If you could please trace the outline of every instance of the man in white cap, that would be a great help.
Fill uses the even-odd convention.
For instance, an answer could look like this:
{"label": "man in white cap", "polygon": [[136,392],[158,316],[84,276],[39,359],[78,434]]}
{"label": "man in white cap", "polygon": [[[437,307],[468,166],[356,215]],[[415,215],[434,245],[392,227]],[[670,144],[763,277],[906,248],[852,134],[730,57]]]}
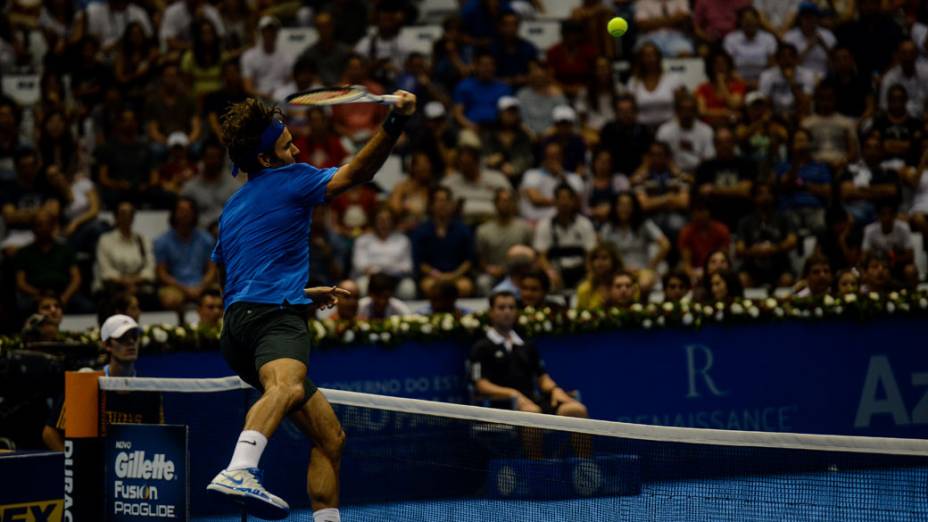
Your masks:
{"label": "man in white cap", "polygon": [[[102,370],[107,377],[136,377],[135,366],[139,353],[141,330],[136,321],[129,316],[118,314],[106,319],[101,327],[100,332],[102,346],[109,356],[109,361]],[[159,393],[107,392],[104,399],[104,423],[109,424],[117,423],[140,424],[159,424],[164,422],[162,398]],[[63,450],[65,419],[63,395],[56,402],[46,422],[42,435],[43,440],[48,448],[57,451]]]}
{"label": "man in white cap", "polygon": [[241,68],[245,91],[248,95],[265,99],[272,99],[274,92],[290,80],[292,72],[293,58],[277,45],[278,35],[281,25],[277,18],[270,16],[262,16],[258,23],[258,30],[260,37],[254,46],[246,51],[241,58]]}
{"label": "man in white cap", "polygon": [[542,151],[547,143],[555,141],[561,145],[563,153],[563,166],[565,170],[584,176],[586,171],[586,157],[587,147],[586,142],[576,129],[577,115],[573,108],[565,104],[555,106],[551,112],[551,118],[553,122],[553,127],[549,129],[546,136],[541,142]]}

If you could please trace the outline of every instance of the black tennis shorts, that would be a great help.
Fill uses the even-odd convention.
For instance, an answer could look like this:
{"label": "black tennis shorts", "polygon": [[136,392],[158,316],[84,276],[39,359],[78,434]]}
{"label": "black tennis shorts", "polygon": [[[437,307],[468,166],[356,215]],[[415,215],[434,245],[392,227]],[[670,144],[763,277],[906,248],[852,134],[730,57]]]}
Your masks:
{"label": "black tennis shorts", "polygon": [[[308,365],[311,342],[307,321],[308,315],[308,305],[279,305],[238,302],[231,305],[225,312],[220,340],[221,351],[228,364],[243,380],[257,389],[263,391],[259,376],[259,370],[265,363],[284,358],[295,359]],[[318,389],[307,376],[304,383],[306,402]]]}

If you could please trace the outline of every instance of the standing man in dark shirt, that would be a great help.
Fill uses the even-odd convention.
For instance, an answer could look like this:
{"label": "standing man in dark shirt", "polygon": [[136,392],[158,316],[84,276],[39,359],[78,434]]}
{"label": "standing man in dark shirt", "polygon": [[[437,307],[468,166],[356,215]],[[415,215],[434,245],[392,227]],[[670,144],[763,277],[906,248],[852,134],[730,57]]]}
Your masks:
{"label": "standing man in dark shirt", "polygon": [[20,309],[27,312],[33,308],[36,300],[45,293],[51,293],[58,297],[66,310],[81,313],[94,309],[92,303],[86,298],[77,294],[81,284],[81,275],[77,265],[74,251],[66,245],[55,240],[55,216],[46,210],[41,210],[36,213],[33,229],[35,241],[18,251],[14,260],[17,295],[17,299]]}
{"label": "standing man in dark shirt", "polygon": [[727,127],[719,127],[716,131],[714,138],[716,157],[702,162],[696,170],[695,185],[698,194],[705,199],[712,217],[726,224],[729,229],[734,229],[740,220],[751,211],[751,189],[756,176],[756,166],[748,159],[737,155],[736,146],[736,139],[733,131]]}
{"label": "standing man in dark shirt", "polygon": [[586,418],[588,414],[585,406],[574,399],[551,378],[533,343],[522,339],[513,329],[518,316],[517,302],[513,293],[504,291],[492,294],[489,299],[489,327],[484,338],[476,342],[472,349],[470,359],[471,376],[477,394],[495,399],[513,399],[516,410],[537,413],[542,412],[565,416]]}
{"label": "standing man in dark shirt", "polygon": [[421,289],[424,295],[429,295],[432,287],[438,282],[444,280],[453,281],[458,287],[459,295],[468,296],[472,294],[474,286],[469,276],[475,256],[473,235],[468,227],[454,218],[455,206],[450,189],[443,187],[439,187],[433,191],[431,198],[430,219],[415,229],[411,235],[415,266],[420,272]]}
{"label": "standing man in dark shirt", "polygon": [[610,150],[614,163],[614,170],[627,176],[632,175],[640,166],[653,138],[649,130],[637,121],[638,115],[637,104],[633,96],[624,95],[617,98],[615,112],[615,120],[608,123],[603,127],[600,133],[600,145]]}

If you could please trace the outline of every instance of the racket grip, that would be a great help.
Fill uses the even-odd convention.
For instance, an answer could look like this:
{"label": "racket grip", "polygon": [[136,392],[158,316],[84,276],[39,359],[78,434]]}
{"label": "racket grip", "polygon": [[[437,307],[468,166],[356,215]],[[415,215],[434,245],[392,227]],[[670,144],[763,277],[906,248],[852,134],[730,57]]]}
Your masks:
{"label": "racket grip", "polygon": [[379,102],[383,104],[395,105],[400,101],[400,96],[396,95],[380,95],[379,98]]}

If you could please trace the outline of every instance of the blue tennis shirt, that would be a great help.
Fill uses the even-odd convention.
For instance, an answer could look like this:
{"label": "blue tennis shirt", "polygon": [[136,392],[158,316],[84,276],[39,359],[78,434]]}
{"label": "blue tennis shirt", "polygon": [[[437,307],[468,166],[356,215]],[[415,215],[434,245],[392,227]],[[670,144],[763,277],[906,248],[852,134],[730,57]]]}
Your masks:
{"label": "blue tennis shirt", "polygon": [[224,304],[227,309],[234,302],[308,304],[312,302],[303,292],[309,277],[309,234],[313,208],[324,201],[327,185],[336,172],[336,168],[321,170],[304,163],[296,163],[281,167],[266,169],[253,176],[225,203],[219,222],[219,238],[211,256],[212,261],[225,266]]}

